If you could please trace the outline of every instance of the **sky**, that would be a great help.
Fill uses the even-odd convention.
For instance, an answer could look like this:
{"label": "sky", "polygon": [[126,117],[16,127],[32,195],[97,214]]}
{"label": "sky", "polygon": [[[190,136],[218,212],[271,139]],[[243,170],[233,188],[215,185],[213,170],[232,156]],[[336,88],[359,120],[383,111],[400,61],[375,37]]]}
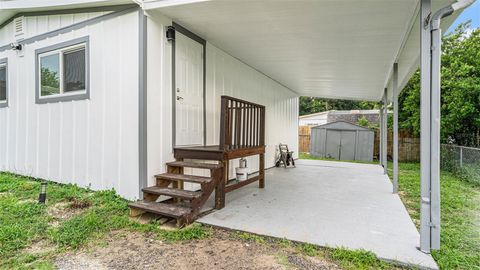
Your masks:
{"label": "sky", "polygon": [[479,28],[480,26],[480,0],[477,0],[475,3],[463,11],[462,13],[451,26],[447,32],[449,32],[456,28],[459,24],[465,22],[469,20],[472,20],[471,24],[471,28]]}

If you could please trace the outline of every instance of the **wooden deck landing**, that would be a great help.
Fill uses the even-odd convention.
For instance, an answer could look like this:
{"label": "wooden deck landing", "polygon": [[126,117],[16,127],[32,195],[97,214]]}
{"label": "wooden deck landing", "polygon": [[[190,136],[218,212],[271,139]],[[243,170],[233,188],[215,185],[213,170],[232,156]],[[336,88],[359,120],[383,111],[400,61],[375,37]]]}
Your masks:
{"label": "wooden deck landing", "polygon": [[250,147],[246,146],[225,148],[223,149],[218,145],[211,145],[207,146],[201,146],[179,147],[174,148],[174,157],[177,159],[182,159],[186,158],[193,159],[197,159],[214,160],[221,161],[255,155],[264,154],[265,152],[265,146],[256,146]]}
{"label": "wooden deck landing", "polygon": [[[226,184],[225,189],[225,193],[227,193],[259,180],[259,187],[262,188],[265,186],[264,178],[264,162],[265,146],[241,147],[237,147],[231,146],[222,148],[218,145],[210,145],[208,146],[175,147],[174,151],[174,155],[177,160],[190,159],[215,160],[221,162],[225,168],[223,180]],[[243,181],[229,184],[229,178],[228,174],[229,170],[229,160],[244,157],[251,156],[254,155],[259,155],[259,173],[257,176],[253,176]]]}

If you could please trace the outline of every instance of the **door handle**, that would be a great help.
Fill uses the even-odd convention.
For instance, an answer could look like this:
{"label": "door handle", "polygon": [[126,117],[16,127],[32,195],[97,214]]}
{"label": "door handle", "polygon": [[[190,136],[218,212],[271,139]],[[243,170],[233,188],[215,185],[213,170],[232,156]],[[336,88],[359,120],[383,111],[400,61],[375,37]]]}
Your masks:
{"label": "door handle", "polygon": [[183,100],[183,97],[179,96],[176,97],[177,101],[182,100]]}

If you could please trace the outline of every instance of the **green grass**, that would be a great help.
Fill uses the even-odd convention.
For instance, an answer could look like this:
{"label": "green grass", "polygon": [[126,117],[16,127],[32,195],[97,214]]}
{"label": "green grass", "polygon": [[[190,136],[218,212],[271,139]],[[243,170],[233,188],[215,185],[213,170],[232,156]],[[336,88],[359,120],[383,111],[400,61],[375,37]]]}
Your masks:
{"label": "green grass", "polygon": [[[195,224],[180,230],[162,230],[157,223],[141,224],[128,218],[128,202],[116,195],[114,191],[105,191],[95,192],[72,185],[64,185],[49,183],[47,189],[47,204],[37,204],[40,182],[30,178],[18,176],[6,173],[0,173],[0,227],[0,269],[53,269],[52,259],[54,255],[64,251],[77,249],[92,241],[100,240],[113,230],[126,230],[153,233],[157,239],[167,242],[186,241],[196,239],[203,239],[211,235],[211,228]],[[48,209],[54,205],[61,202],[69,204],[71,208],[82,207],[87,207],[84,212],[69,219],[61,221],[57,226],[53,225],[54,218],[48,215]],[[43,241],[54,247],[52,251],[32,255],[25,251],[27,247],[39,241]]]}
{"label": "green grass", "polygon": [[250,242],[254,242],[258,244],[263,244],[267,241],[265,241],[265,237],[258,235],[245,232],[235,232],[234,235],[234,237],[240,239],[244,241]]}
{"label": "green grass", "polygon": [[[441,249],[438,251],[433,251],[432,256],[434,257],[441,269],[480,269],[480,188],[478,184],[465,178],[466,176],[456,173],[441,171]],[[399,194],[417,228],[419,227],[420,211],[420,163],[399,163]],[[313,157],[305,153],[300,153],[300,158],[305,159],[329,160],[331,159],[317,158]],[[392,162],[388,164],[390,178],[393,178],[392,171]]]}
{"label": "green grass", "polygon": [[[441,247],[440,251],[433,251],[432,254],[439,265],[441,269],[480,269],[480,188],[476,185],[463,180],[458,176],[449,172],[442,171],[441,176]],[[400,195],[410,214],[418,228],[420,214],[419,204],[420,184],[420,165],[417,163],[399,163],[399,185]],[[389,162],[389,169],[393,165]],[[391,177],[392,171],[388,170]]]}
{"label": "green grass", "polygon": [[[275,249],[295,253],[307,257],[314,257],[323,260],[328,260],[334,262],[339,265],[344,269],[349,270],[354,270],[358,269],[363,270],[388,269],[405,269],[405,268],[393,263],[388,263],[380,260],[371,252],[363,250],[352,250],[341,248],[331,248],[321,247],[313,244],[296,242],[283,239],[261,236],[245,232],[232,231],[233,238],[242,240],[243,241],[272,246]],[[277,261],[281,264],[291,268],[291,264],[288,262],[288,258],[285,253],[277,254]]]}
{"label": "green grass", "polygon": [[[187,241],[195,239],[201,240],[212,235],[212,228],[196,224],[180,230],[162,230],[157,223],[141,224],[128,218],[128,201],[121,198],[112,191],[95,192],[72,185],[48,184],[48,200],[46,205],[37,204],[40,181],[6,173],[0,173],[0,236],[0,269],[53,269],[52,258],[59,253],[80,248],[92,241],[99,241],[111,230],[122,230],[154,233],[156,238],[168,242]],[[453,173],[442,172],[441,180],[442,200],[442,229],[441,250],[431,253],[442,269],[480,269],[480,188],[461,179]],[[378,260],[373,253],[362,250],[355,251],[344,249],[328,249],[308,244],[296,243],[283,239],[272,239],[252,234],[235,232],[234,237],[241,240],[261,244],[272,244],[279,249],[291,249],[305,256],[324,258],[334,261],[345,269],[395,269],[400,267]],[[400,195],[415,223],[418,224],[419,216],[419,163],[400,163],[400,176],[399,181]],[[47,214],[49,207],[61,202],[68,203],[73,207],[88,206],[82,214],[60,222],[57,227],[52,225],[54,219]],[[30,254],[24,250],[37,241],[44,241],[53,246],[54,250],[38,254]],[[312,158],[301,153],[301,157]],[[285,263],[285,256],[279,255]]]}
{"label": "green grass", "polygon": [[332,161],[343,162],[357,163],[374,164],[378,164],[378,162],[376,161],[369,162],[365,161],[351,160],[339,160],[332,158],[316,157],[309,155],[311,154],[301,152],[300,154],[299,152],[299,159],[316,160]]}
{"label": "green grass", "polygon": [[[344,249],[333,249],[330,253],[330,257],[334,260],[338,261],[341,267],[345,269],[356,269],[360,270],[381,269],[392,269],[394,266],[388,263],[379,260],[373,253],[363,250],[353,250],[355,251]],[[400,266],[396,266],[395,268],[400,268]]]}

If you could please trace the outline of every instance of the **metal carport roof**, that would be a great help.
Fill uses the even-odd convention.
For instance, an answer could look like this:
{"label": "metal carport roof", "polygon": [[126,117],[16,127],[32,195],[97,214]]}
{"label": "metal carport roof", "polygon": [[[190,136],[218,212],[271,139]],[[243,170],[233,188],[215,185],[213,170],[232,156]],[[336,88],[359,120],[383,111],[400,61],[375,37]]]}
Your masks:
{"label": "metal carport roof", "polygon": [[[381,99],[384,89],[390,82],[393,63],[399,62],[399,83],[402,88],[419,65],[419,0],[355,0],[251,1],[157,0],[144,2],[143,9],[152,12],[160,12],[230,54],[288,87],[300,95],[344,99],[369,100],[377,101]],[[452,1],[447,0],[433,0],[433,12]],[[448,27],[458,14],[444,20],[443,27]]]}

